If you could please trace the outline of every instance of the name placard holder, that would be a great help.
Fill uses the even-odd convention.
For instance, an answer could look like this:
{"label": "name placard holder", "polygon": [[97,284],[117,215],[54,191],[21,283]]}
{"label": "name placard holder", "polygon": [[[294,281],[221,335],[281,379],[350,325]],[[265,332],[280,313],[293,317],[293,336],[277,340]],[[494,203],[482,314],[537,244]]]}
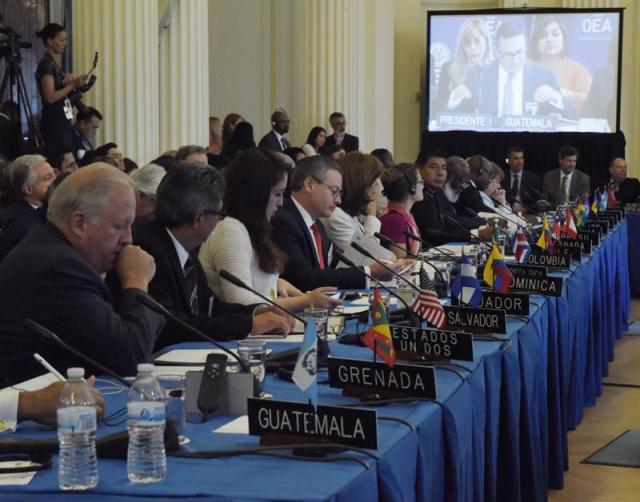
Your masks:
{"label": "name placard holder", "polygon": [[390,325],[394,347],[399,358],[411,361],[444,362],[452,359],[468,361],[473,361],[473,334],[466,332],[460,332],[392,325]]}
{"label": "name placard holder", "polygon": [[459,329],[473,333],[479,334],[490,333],[506,334],[506,314],[505,310],[495,309],[479,308],[452,306],[443,306],[447,319],[446,327],[449,329]]}

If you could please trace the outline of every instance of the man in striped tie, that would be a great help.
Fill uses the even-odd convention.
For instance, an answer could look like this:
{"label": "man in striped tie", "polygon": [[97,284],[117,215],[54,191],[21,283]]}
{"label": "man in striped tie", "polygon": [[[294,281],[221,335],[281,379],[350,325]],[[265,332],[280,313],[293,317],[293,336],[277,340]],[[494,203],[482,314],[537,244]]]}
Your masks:
{"label": "man in striped tie", "polygon": [[[135,227],[133,233],[133,241],[154,257],[156,264],[156,274],[149,286],[149,294],[178,317],[217,340],[234,340],[273,331],[289,333],[292,326],[291,319],[264,306],[226,303],[214,297],[208,286],[204,272],[197,256],[197,250],[224,216],[221,210],[224,191],[224,179],[217,169],[209,166],[187,162],[177,164],[174,170],[166,175],[158,188],[154,221]],[[169,319],[156,344],[156,349],[193,338],[191,334]]]}

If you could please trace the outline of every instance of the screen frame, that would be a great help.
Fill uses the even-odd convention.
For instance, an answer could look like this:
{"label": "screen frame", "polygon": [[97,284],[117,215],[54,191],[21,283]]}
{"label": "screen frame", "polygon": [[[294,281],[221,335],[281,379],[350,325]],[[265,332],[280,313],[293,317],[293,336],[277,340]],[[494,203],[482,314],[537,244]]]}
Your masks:
{"label": "screen frame", "polygon": [[[424,82],[422,87],[425,99],[422,109],[422,121],[421,134],[437,132],[449,132],[447,131],[433,131],[429,129],[429,118],[431,102],[430,87],[430,70],[431,56],[430,52],[431,42],[431,18],[441,16],[501,15],[546,14],[554,14],[561,13],[566,14],[573,13],[577,14],[584,13],[619,13],[618,62],[615,131],[610,132],[615,133],[620,132],[621,110],[622,58],[623,48],[623,24],[625,7],[617,8],[525,8],[503,9],[498,8],[488,9],[448,10],[428,10],[426,24],[426,65],[423,74]],[[545,132],[541,134],[553,134],[556,132]],[[470,130],[461,129],[460,131],[475,132]],[[505,131],[486,131],[498,133]],[[584,134],[593,134],[588,132]]]}

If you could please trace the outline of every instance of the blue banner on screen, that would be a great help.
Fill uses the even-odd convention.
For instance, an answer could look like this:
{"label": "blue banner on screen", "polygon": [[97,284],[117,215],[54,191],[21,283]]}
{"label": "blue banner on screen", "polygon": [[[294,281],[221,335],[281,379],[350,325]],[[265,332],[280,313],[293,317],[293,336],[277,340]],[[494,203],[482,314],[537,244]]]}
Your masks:
{"label": "blue banner on screen", "polygon": [[430,13],[429,18],[429,98],[427,127],[429,131],[468,130],[477,131],[588,132],[611,132],[616,130],[619,74],[620,11],[572,10],[566,11],[507,14],[488,12]]}

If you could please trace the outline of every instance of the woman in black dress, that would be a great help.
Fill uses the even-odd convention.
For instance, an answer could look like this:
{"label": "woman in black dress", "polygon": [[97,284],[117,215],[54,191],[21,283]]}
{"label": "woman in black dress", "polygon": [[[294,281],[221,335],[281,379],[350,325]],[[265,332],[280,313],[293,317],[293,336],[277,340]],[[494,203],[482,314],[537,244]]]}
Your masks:
{"label": "woman in black dress", "polygon": [[46,49],[45,54],[38,63],[35,74],[39,88],[42,102],[41,125],[41,133],[45,146],[58,146],[73,147],[73,132],[72,128],[73,106],[69,98],[70,93],[85,83],[85,77],[65,74],[56,60],[64,51],[66,46],[66,32],[63,26],[56,23],[50,23],[45,26],[36,35],[41,38]]}

